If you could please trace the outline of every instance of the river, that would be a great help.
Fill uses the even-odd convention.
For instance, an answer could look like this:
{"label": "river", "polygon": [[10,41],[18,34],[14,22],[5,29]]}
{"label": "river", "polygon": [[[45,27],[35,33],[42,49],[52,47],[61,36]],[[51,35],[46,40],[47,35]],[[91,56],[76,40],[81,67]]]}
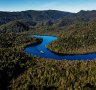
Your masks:
{"label": "river", "polygon": [[60,56],[52,52],[46,48],[46,45],[51,42],[58,39],[56,38],[58,37],[51,36],[47,36],[33,35],[36,36],[38,38],[42,38],[43,40],[43,42],[37,45],[35,45],[29,46],[24,49],[25,52],[31,55],[35,55],[40,57],[43,58],[49,58],[57,60],[91,60],[96,58],[96,53],[87,54],[83,54],[75,55],[77,54],[73,55],[68,55]]}

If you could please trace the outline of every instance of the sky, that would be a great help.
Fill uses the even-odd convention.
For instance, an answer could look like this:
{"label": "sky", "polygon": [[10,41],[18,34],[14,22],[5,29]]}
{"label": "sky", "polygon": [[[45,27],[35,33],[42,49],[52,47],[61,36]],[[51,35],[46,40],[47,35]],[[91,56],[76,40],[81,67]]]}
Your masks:
{"label": "sky", "polygon": [[81,10],[96,10],[96,0],[0,0],[0,11],[18,11],[33,10],[58,10],[62,11],[75,12],[79,12]]}

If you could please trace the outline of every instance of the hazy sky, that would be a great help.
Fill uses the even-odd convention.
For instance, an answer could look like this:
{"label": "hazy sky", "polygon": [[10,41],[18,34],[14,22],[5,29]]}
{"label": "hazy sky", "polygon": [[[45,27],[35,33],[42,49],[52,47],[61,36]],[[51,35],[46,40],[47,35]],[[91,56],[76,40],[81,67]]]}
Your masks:
{"label": "hazy sky", "polygon": [[77,12],[81,10],[96,10],[96,0],[0,0],[0,11],[15,11],[30,10],[48,10],[50,9],[55,10],[68,11],[73,12]]}

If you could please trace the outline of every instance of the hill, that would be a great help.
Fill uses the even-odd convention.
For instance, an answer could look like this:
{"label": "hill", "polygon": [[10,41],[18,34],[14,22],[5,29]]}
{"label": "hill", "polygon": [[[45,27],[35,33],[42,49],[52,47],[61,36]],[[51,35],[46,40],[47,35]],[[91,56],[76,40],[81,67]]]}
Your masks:
{"label": "hill", "polygon": [[96,21],[91,21],[88,23],[81,23],[73,25],[69,27],[64,31],[63,32],[59,37],[57,41],[55,41],[48,45],[48,49],[49,49],[54,52],[61,54],[82,54],[96,52]]}
{"label": "hill", "polygon": [[61,19],[58,20],[58,24],[56,24],[60,27],[68,26],[74,24],[80,23],[81,21],[81,23],[86,22],[92,21],[92,20],[96,19],[96,10],[88,11],[81,10],[80,12],[76,13],[72,13],[68,15],[67,15]]}
{"label": "hill", "polygon": [[5,33],[8,32],[6,33],[11,32],[16,32],[14,33],[18,32],[16,33],[21,32],[28,31],[29,29],[35,27],[37,24],[37,22],[29,20],[13,20],[15,21],[11,21],[7,23],[0,26],[0,31],[1,33]]}
{"label": "hill", "polygon": [[71,13],[67,12],[53,10],[48,10],[42,11],[28,10],[28,11],[14,12],[0,12],[0,25],[7,23],[11,21],[17,20],[21,20],[21,19],[25,20],[29,21],[27,20],[38,21],[43,21],[52,20],[56,20],[61,18]]}
{"label": "hill", "polygon": [[38,11],[28,10],[30,11],[12,12],[0,12],[0,90],[76,90],[95,90],[96,88],[96,63],[95,59],[86,61],[84,60],[79,61],[77,60],[68,60],[70,61],[62,60],[54,60],[41,58],[36,56],[30,55],[29,55],[23,51],[26,46],[33,45],[37,45],[37,44],[42,42],[42,39],[39,39],[35,37],[26,37],[30,34],[42,34],[58,36],[58,40],[55,41],[51,43],[47,46],[47,48],[56,53],[63,54],[83,54],[92,52],[96,52],[96,21],[95,16],[96,18],[96,12],[95,10],[91,11],[81,11],[77,13],[73,13],[57,11],[56,10]]}
{"label": "hill", "polygon": [[78,24],[81,23],[89,22],[94,20],[95,18],[96,20],[96,12],[95,10],[91,11],[83,11],[83,10],[77,13],[73,13],[61,11],[51,10],[40,11],[28,10],[29,11],[13,12],[0,12],[0,32],[15,32],[28,31],[32,31],[39,34],[41,31],[44,35],[45,31],[47,33],[51,33],[51,32],[55,33],[56,32],[60,32],[65,30],[65,28],[78,23]]}

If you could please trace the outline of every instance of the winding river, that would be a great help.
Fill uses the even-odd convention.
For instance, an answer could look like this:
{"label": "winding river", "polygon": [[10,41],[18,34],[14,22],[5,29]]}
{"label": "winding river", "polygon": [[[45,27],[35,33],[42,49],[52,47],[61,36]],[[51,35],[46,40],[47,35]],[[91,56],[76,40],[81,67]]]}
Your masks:
{"label": "winding river", "polygon": [[60,56],[53,53],[49,50],[46,48],[46,45],[51,42],[57,39],[57,37],[51,36],[47,36],[33,35],[36,36],[38,38],[42,38],[43,40],[43,42],[41,44],[29,46],[24,49],[24,51],[31,55],[35,55],[43,58],[49,58],[57,60],[91,60],[96,58],[96,53],[87,54],[73,55],[68,55]]}

